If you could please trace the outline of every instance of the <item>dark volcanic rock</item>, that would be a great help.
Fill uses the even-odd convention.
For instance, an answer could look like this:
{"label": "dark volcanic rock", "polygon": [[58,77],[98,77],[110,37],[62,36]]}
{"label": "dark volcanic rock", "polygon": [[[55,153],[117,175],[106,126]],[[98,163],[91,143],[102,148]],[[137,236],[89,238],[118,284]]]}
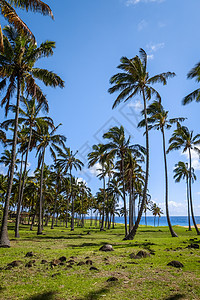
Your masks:
{"label": "dark volcanic rock", "polygon": [[34,255],[32,251],[31,252],[27,252],[25,256],[26,257],[33,257]]}
{"label": "dark volcanic rock", "polygon": [[62,262],[65,262],[67,260],[65,256],[63,256],[58,259]]}
{"label": "dark volcanic rock", "polygon": [[86,265],[92,265],[93,264],[92,260],[87,260],[86,263]]}
{"label": "dark volcanic rock", "polygon": [[32,260],[28,262],[25,266],[25,267],[29,267],[27,268],[33,267],[33,266],[35,262],[35,260]]}
{"label": "dark volcanic rock", "polygon": [[111,246],[113,245],[106,244],[102,246],[99,250],[100,251],[114,251],[113,247]]}
{"label": "dark volcanic rock", "polygon": [[55,259],[51,261],[51,266],[57,266],[62,262],[60,260],[56,259]]}
{"label": "dark volcanic rock", "polygon": [[8,264],[7,263],[7,267],[12,267],[10,268],[14,267],[17,267],[21,265],[22,263],[22,261],[18,260],[12,262]]}
{"label": "dark volcanic rock", "polygon": [[90,270],[93,271],[91,270],[98,271],[99,271],[98,268],[92,266],[92,268],[91,266],[89,270]]}
{"label": "dark volcanic rock", "polygon": [[147,251],[141,250],[135,255],[134,253],[130,254],[130,258],[139,259],[143,258],[150,257],[150,253],[145,252]]}
{"label": "dark volcanic rock", "polygon": [[177,261],[172,261],[170,262],[166,265],[171,266],[178,268],[182,268],[183,266],[183,264],[181,262]]}
{"label": "dark volcanic rock", "polygon": [[47,260],[43,260],[42,259],[41,264],[45,264],[49,262]]}
{"label": "dark volcanic rock", "polygon": [[85,265],[85,262],[81,261],[78,263],[77,262],[77,266],[80,266]]}
{"label": "dark volcanic rock", "polygon": [[188,248],[199,249],[199,244],[191,243],[191,245],[188,245],[187,249]]}
{"label": "dark volcanic rock", "polygon": [[107,279],[107,282],[114,282],[118,281],[118,278],[114,277],[111,277]]}

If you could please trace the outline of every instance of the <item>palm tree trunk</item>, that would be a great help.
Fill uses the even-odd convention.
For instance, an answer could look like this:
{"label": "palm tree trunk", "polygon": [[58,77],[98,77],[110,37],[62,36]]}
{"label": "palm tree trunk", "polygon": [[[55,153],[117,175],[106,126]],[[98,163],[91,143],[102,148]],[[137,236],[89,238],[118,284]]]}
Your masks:
{"label": "palm tree trunk", "polygon": [[72,190],[72,180],[71,167],[70,170],[70,176],[71,182],[70,186],[71,188],[71,192],[70,196],[72,204],[71,219],[71,231],[74,231],[74,202]]}
{"label": "palm tree trunk", "polygon": [[138,216],[134,226],[130,233],[123,239],[126,240],[131,240],[135,237],[142,215],[146,199],[147,189],[148,185],[149,169],[149,141],[148,128],[147,113],[146,104],[146,100],[144,91],[144,87],[142,90],[144,106],[145,125],[146,133],[146,165],[145,180],[143,193],[143,197],[139,212],[138,211]]}
{"label": "palm tree trunk", "polygon": [[21,205],[20,200],[22,185],[22,177],[23,161],[23,157],[24,153],[22,153],[21,160],[20,176],[19,185],[18,197],[17,210],[16,216],[15,227],[15,238],[19,238],[20,237],[19,234],[19,229],[20,215],[20,211]]}
{"label": "palm tree trunk", "polygon": [[168,176],[167,167],[166,152],[165,141],[164,128],[162,128],[161,133],[162,131],[163,143],[163,151],[164,157],[165,173],[165,196],[166,212],[167,220],[169,229],[172,236],[173,237],[178,237],[178,236],[174,231],[171,224],[169,215],[168,200]]}
{"label": "palm tree trunk", "polygon": [[187,176],[186,187],[187,200],[188,208],[188,228],[189,226],[188,230],[191,231],[192,231],[191,227],[190,216],[190,208],[189,193],[189,187],[188,178]]}
{"label": "palm tree trunk", "polygon": [[43,196],[42,198],[43,194],[42,192],[43,186],[43,178],[44,164],[45,148],[44,148],[43,152],[42,161],[41,174],[40,187],[40,191],[39,206],[39,211],[38,228],[37,235],[41,235],[42,233],[42,208]]}
{"label": "palm tree trunk", "polygon": [[18,73],[17,80],[17,101],[16,106],[15,123],[13,139],[12,146],[12,155],[10,169],[10,174],[8,183],[8,187],[5,202],[3,216],[1,228],[0,237],[0,247],[10,247],[10,242],[8,236],[8,232],[7,223],[8,219],[9,205],[12,187],[13,181],[14,171],[16,156],[17,137],[18,127],[19,108],[20,102],[20,96],[21,78],[19,74]]}
{"label": "palm tree trunk", "polygon": [[132,229],[133,227],[133,200],[132,185],[132,174],[131,174],[130,178],[129,195],[129,234]]}
{"label": "palm tree trunk", "polygon": [[103,208],[102,215],[102,219],[100,231],[104,231],[104,221],[105,207],[105,196],[106,198],[105,193],[105,176],[103,176],[103,187],[104,199]]}
{"label": "palm tree trunk", "polygon": [[190,199],[191,213],[194,226],[198,236],[199,234],[200,236],[200,232],[196,224],[196,223],[193,210],[192,195],[192,189],[191,185],[192,181],[191,174],[192,165],[191,160],[191,150],[189,147],[189,187]]}
{"label": "palm tree trunk", "polygon": [[28,160],[28,155],[30,148],[31,139],[32,135],[32,127],[30,127],[30,131],[29,140],[26,153],[25,162],[24,170],[23,174],[22,185],[20,189],[18,204],[17,211],[16,221],[15,228],[15,237],[17,238],[21,237],[19,235],[19,228],[20,212],[21,204],[23,200],[23,196],[25,184],[25,180],[27,164]]}
{"label": "palm tree trunk", "polygon": [[58,180],[57,183],[57,187],[56,191],[57,189],[55,197],[53,210],[52,219],[51,229],[54,229],[54,223],[56,210],[56,206],[58,193]]}
{"label": "palm tree trunk", "polygon": [[122,154],[121,158],[122,162],[122,179],[123,189],[123,193],[124,209],[124,213],[125,229],[125,237],[126,237],[128,233],[127,226],[127,214],[126,201],[126,197],[125,186],[124,171],[124,158]]}

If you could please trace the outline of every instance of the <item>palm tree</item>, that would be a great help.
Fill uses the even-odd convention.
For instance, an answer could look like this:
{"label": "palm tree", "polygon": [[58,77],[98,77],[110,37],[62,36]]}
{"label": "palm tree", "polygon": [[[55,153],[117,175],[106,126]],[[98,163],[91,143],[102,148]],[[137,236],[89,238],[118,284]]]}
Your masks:
{"label": "palm tree", "polygon": [[[177,124],[177,122],[180,122],[184,120],[184,118],[178,118],[168,119],[168,111],[165,111],[164,108],[160,102],[156,101],[153,102],[153,103],[149,105],[147,109],[147,113],[149,117],[147,119],[149,126],[149,130],[153,129],[160,130],[162,135],[163,149],[164,162],[165,170],[165,203],[167,220],[169,229],[172,236],[173,237],[177,237],[177,235],[173,229],[171,224],[169,215],[168,198],[168,175],[167,166],[166,151],[165,130],[166,129],[170,129],[172,125],[173,124]],[[142,120],[138,125],[138,127],[144,127],[145,125],[145,120]],[[143,116],[144,115],[144,111],[142,111]]]}
{"label": "palm tree", "polygon": [[191,150],[192,150],[198,153],[199,156],[200,152],[200,151],[197,146],[198,145],[200,144],[200,134],[195,135],[194,137],[193,132],[194,131],[189,131],[188,127],[182,126],[178,124],[177,128],[174,132],[172,136],[169,141],[170,144],[168,149],[167,152],[174,150],[178,150],[183,147],[183,152],[184,152],[188,151],[189,155],[189,186],[190,202],[192,218],[197,234],[200,235],[200,232],[196,224],[196,223],[193,210],[192,197],[192,186],[191,188],[192,180],[192,167],[191,154]]}
{"label": "palm tree", "polygon": [[108,155],[113,156],[115,156],[120,159],[120,173],[122,182],[123,196],[124,205],[125,229],[125,235],[126,237],[128,233],[127,226],[126,201],[125,180],[125,158],[128,154],[129,153],[135,153],[135,155],[139,156],[137,157],[142,156],[141,152],[145,152],[144,148],[139,145],[130,146],[130,137],[126,140],[123,126],[118,127],[116,126],[111,128],[108,132],[103,135],[103,138],[107,139],[110,141],[108,143],[104,145],[105,150],[108,151]]}
{"label": "palm tree", "polygon": [[[188,221],[189,231],[191,231],[190,216],[190,205],[189,188],[189,172],[188,163],[185,163],[181,161],[180,161],[175,165],[174,172],[175,173],[174,176],[175,182],[180,182],[182,178],[186,180],[186,193],[187,197],[188,213]],[[196,176],[194,172],[194,168],[192,166],[191,171],[192,181],[193,183],[195,179],[196,181]]]}
{"label": "palm tree", "polygon": [[75,157],[77,153],[77,151],[74,155],[70,148],[63,145],[63,151],[62,149],[58,149],[58,153],[60,158],[57,159],[57,163],[61,168],[61,169],[65,175],[69,170],[70,180],[70,199],[72,203],[72,207],[71,226],[71,231],[74,231],[74,206],[73,187],[73,182],[72,169],[79,170],[77,169],[81,170],[84,165],[81,160],[80,160]]}
{"label": "palm tree", "polygon": [[[194,100],[196,100],[197,104],[200,100],[200,88],[198,88],[183,98],[183,102],[182,100],[183,105],[185,105],[193,101]],[[199,62],[188,72],[187,77],[189,79],[195,79],[199,84],[200,80],[200,62]]]}
{"label": "palm tree", "polygon": [[102,174],[103,176],[99,178],[101,179],[102,177],[103,181],[103,189],[104,197],[102,215],[101,227],[100,230],[103,231],[104,229],[104,224],[105,206],[106,195],[105,192],[106,187],[105,178],[105,171],[106,153],[103,144],[99,144],[97,145],[93,145],[93,148],[92,146],[93,151],[88,154],[88,161],[89,159],[88,166],[89,168],[94,166],[98,163],[99,163],[101,167]]}
{"label": "palm tree", "polygon": [[10,99],[17,89],[17,96],[15,120],[12,148],[12,155],[8,188],[4,210],[0,236],[0,247],[10,247],[10,243],[8,238],[7,225],[8,210],[10,198],[13,179],[15,161],[17,140],[18,120],[19,115],[20,97],[22,92],[36,98],[39,103],[47,102],[46,98],[37,84],[36,85],[35,79],[39,79],[47,86],[57,87],[56,86],[64,87],[64,82],[58,75],[45,69],[34,68],[34,65],[39,58],[43,57],[47,57],[53,54],[53,49],[56,47],[54,42],[48,42],[43,43],[38,47],[28,38],[19,34],[16,30],[9,26],[6,26],[4,30],[6,35],[4,38],[4,53],[1,53],[0,58],[0,77],[4,79],[0,82],[0,89],[3,89],[9,80],[7,91],[5,96],[2,100],[1,105],[5,105],[6,113],[7,115]]}
{"label": "palm tree", "polygon": [[[31,31],[18,15],[13,7],[24,9],[27,11],[30,10],[34,12],[38,12],[43,14],[44,15],[48,15],[52,17],[53,20],[53,14],[49,6],[42,1],[38,0],[6,0],[0,0],[0,9],[1,13],[9,23],[13,25],[18,31],[27,33],[25,35],[29,35],[35,39],[32,32]],[[3,41],[2,43],[3,37],[2,31],[0,25],[0,50],[4,49]]]}
{"label": "palm tree", "polygon": [[42,192],[43,188],[43,173],[44,169],[45,153],[48,146],[50,151],[52,158],[55,159],[56,155],[55,153],[58,149],[57,145],[64,146],[64,142],[66,141],[66,137],[62,135],[58,134],[55,134],[55,131],[59,128],[60,124],[56,127],[50,132],[48,126],[42,126],[39,131],[40,132],[35,134],[38,136],[39,142],[39,143],[37,147],[38,163],[38,168],[41,164],[41,169],[40,188],[39,209],[39,216],[38,229],[37,233],[38,235],[42,234],[42,200],[43,196]]}
{"label": "palm tree", "polygon": [[115,85],[109,89],[109,93],[120,92],[118,96],[114,102],[113,107],[114,108],[119,104],[124,101],[125,102],[129,100],[138,94],[142,96],[143,100],[144,108],[146,139],[146,163],[145,182],[143,192],[143,196],[142,201],[137,220],[133,228],[129,234],[125,239],[133,239],[135,235],[141,219],[146,197],[147,189],[148,185],[149,167],[149,144],[148,127],[146,107],[146,102],[151,99],[152,95],[158,100],[161,101],[161,98],[159,94],[152,86],[152,84],[157,83],[161,83],[165,86],[168,78],[175,76],[175,73],[168,72],[159,74],[149,78],[149,74],[147,71],[147,56],[146,52],[141,48],[139,52],[140,57],[136,56],[129,60],[126,56],[121,58],[121,64],[117,67],[123,71],[123,73],[119,73],[111,77],[110,83]]}

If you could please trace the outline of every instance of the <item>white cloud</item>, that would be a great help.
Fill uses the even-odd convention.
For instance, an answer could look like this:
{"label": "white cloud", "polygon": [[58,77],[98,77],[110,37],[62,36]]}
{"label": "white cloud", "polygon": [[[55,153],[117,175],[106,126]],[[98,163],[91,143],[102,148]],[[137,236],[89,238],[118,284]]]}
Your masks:
{"label": "white cloud", "polygon": [[149,43],[147,46],[147,48],[150,50],[148,51],[154,52],[158,51],[160,49],[164,48],[165,44],[162,42],[163,43],[152,44],[154,43]]}
{"label": "white cloud", "polygon": [[154,54],[149,54],[151,55],[147,55],[147,59],[149,60],[153,60],[154,58]]}
{"label": "white cloud", "polygon": [[78,177],[80,178],[77,178],[77,183],[82,183],[86,185],[87,185],[87,183],[82,177]]}
{"label": "white cloud", "polygon": [[141,3],[154,3],[152,2],[157,3],[161,3],[165,1],[166,0],[126,0],[126,6],[135,5]]}
{"label": "white cloud", "polygon": [[148,26],[148,24],[144,19],[142,20],[138,23],[137,29],[138,27],[138,31],[141,31]]}
{"label": "white cloud", "polygon": [[[191,150],[192,164],[192,168],[193,166],[194,170],[200,170],[200,166],[199,155],[193,150]],[[186,159],[189,160],[189,151],[187,151],[183,153],[181,151],[181,155],[184,156],[185,156]],[[200,146],[196,147],[200,150]]]}
{"label": "white cloud", "polygon": [[128,107],[133,107],[136,112],[137,110],[137,112],[142,110],[143,109],[143,105],[141,101],[140,100],[136,100],[128,104]]}
{"label": "white cloud", "polygon": [[89,168],[90,173],[94,176],[96,176],[100,174],[101,172],[101,164],[100,163],[96,163],[95,165]]}
{"label": "white cloud", "polygon": [[0,166],[0,174],[6,175],[7,173],[5,166],[2,164]]}

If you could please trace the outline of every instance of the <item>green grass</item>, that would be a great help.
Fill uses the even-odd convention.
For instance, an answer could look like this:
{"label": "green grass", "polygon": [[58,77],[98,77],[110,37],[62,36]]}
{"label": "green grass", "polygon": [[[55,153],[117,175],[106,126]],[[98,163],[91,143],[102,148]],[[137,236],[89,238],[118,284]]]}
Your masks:
{"label": "green grass", "polygon": [[[102,233],[96,228],[75,228],[74,233],[63,227],[58,227],[52,230],[45,226],[44,235],[36,236],[36,227],[31,233],[28,226],[20,226],[20,239],[14,239],[13,224],[10,224],[9,234],[11,241],[11,249],[0,248],[0,299],[74,299],[78,300],[101,299],[139,299],[200,299],[200,250],[187,248],[191,243],[200,243],[200,237],[196,236],[195,231],[190,232],[180,227],[175,228],[179,238],[171,238],[167,227],[150,227],[141,226],[136,237],[133,241],[123,241],[124,231],[123,225],[119,225],[115,228]],[[57,259],[65,255],[68,261],[73,255],[75,262],[69,269],[66,262],[64,266],[56,266],[52,268],[50,263],[53,259]],[[131,259],[129,254],[136,253],[142,249],[155,254],[149,257],[140,259]],[[89,265],[76,266],[79,261],[86,261],[87,256],[93,261],[93,266],[97,267],[99,271],[91,271]],[[114,252],[102,252],[98,249],[105,243],[113,244]],[[178,269],[166,265],[173,260],[179,260],[185,267]],[[22,264],[9,270],[5,270],[7,264],[15,260],[21,260]],[[25,267],[26,263],[33,259],[36,261],[34,266],[30,268]],[[24,257],[29,250],[36,255],[32,258]],[[118,278],[117,282],[107,282],[107,279],[112,276]],[[42,259],[48,260],[48,264],[41,264]],[[91,234],[87,234],[89,229]]]}

